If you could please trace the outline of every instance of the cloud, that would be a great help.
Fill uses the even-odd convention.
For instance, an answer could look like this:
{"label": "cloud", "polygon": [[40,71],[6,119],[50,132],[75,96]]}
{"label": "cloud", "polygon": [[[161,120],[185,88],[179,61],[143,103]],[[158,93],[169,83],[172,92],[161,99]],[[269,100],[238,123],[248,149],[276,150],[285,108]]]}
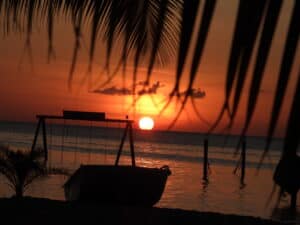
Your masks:
{"label": "cloud", "polygon": [[[121,96],[122,95],[124,96],[133,95],[132,89],[124,88],[119,88],[115,86],[112,86],[107,88],[95,90],[92,92],[105,95],[117,95]],[[154,83],[149,87],[143,87],[143,89],[137,91],[137,94],[141,96],[142,95],[153,94],[157,94],[157,91],[161,88],[165,86],[166,85],[161,84],[160,81],[158,81]],[[194,89],[195,88],[191,89],[192,90],[182,92],[178,95],[183,96],[187,95],[193,98],[198,99],[204,98],[206,96],[206,92],[201,90],[200,88]],[[144,86],[145,83],[141,81],[136,84],[136,88],[138,86]]]}
{"label": "cloud", "polygon": [[181,91],[180,96],[184,96],[188,94],[190,96],[193,98],[199,98],[197,99],[204,98],[206,96],[206,92],[201,90],[200,88],[196,89],[192,88],[191,90],[182,92]]}
{"label": "cloud", "polygon": [[[148,88],[143,88],[142,90],[138,91],[138,95],[153,94],[157,94],[157,90],[162,87],[164,87],[164,85],[160,84],[160,81],[155,82],[157,83],[152,84],[152,86]],[[142,85],[144,84],[144,82],[140,82],[137,84]]]}
{"label": "cloud", "polygon": [[95,90],[92,92],[106,95],[132,95],[132,90],[125,88],[118,88],[114,86],[111,87],[103,89]]}
{"label": "cloud", "polygon": [[[92,92],[95,93],[107,95],[133,95],[132,89],[124,88],[119,88],[115,86],[112,86],[107,88],[95,90]],[[143,88],[137,91],[137,94],[140,95],[153,94],[157,94],[158,89],[165,86],[160,83],[160,81],[155,82],[152,86],[148,87],[145,87],[145,82],[141,81],[136,84],[136,87],[140,86],[144,86]]]}

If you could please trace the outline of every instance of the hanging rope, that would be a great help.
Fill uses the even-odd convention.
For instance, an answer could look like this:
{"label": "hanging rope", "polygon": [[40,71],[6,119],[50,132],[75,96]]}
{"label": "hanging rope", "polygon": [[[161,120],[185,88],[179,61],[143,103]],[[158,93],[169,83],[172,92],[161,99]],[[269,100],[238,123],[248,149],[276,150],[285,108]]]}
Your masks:
{"label": "hanging rope", "polygon": [[[108,163],[107,162],[107,133],[106,131],[105,133],[104,148],[104,164]],[[108,127],[108,123],[106,121],[105,123],[105,129],[107,132]]]}
{"label": "hanging rope", "polygon": [[75,129],[75,140],[74,155],[74,165],[76,168],[77,158],[78,144],[78,131],[79,130]]}
{"label": "hanging rope", "polygon": [[89,140],[88,145],[88,155],[87,164],[91,163],[90,162],[91,154],[91,148],[92,134],[92,130],[93,132],[92,128],[93,124],[91,120],[90,122],[89,131],[89,137],[87,138],[89,138],[88,142]]}
{"label": "hanging rope", "polygon": [[[118,141],[121,140],[122,140],[123,135],[123,131],[122,133],[123,129],[126,129],[123,127],[122,126],[119,122],[118,124],[118,126],[119,132],[118,130],[119,134],[119,135],[118,139],[119,137]],[[118,148],[119,147],[115,148],[118,149]]]}
{"label": "hanging rope", "polygon": [[50,121],[49,126],[49,137],[50,135],[49,140],[49,142],[48,155],[49,153],[48,158],[49,156],[48,161],[48,167],[51,168],[52,166],[52,153],[51,153],[53,145],[52,140],[53,131],[52,128],[52,124]]}
{"label": "hanging rope", "polygon": [[63,126],[63,130],[62,134],[61,138],[62,136],[61,143],[61,165],[63,168],[63,163],[64,159],[63,161],[64,155],[63,151],[64,153],[64,143],[65,133],[65,129],[66,123],[64,119]]}

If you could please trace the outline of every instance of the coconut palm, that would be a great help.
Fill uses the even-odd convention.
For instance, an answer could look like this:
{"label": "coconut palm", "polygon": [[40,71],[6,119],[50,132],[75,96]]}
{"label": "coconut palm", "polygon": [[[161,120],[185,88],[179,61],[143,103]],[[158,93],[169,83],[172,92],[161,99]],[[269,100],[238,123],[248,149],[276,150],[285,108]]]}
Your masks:
{"label": "coconut palm", "polygon": [[0,146],[0,173],[5,177],[8,182],[7,184],[14,190],[15,196],[19,198],[23,196],[24,193],[30,184],[39,178],[44,177],[49,174],[57,173],[61,174],[63,170],[55,169],[51,170],[47,169],[44,159],[44,151],[41,149],[36,149],[35,151],[31,151],[13,150],[6,146]]}
{"label": "coconut palm", "polygon": [[[191,101],[196,113],[201,117],[192,95],[196,77],[199,76],[198,70],[201,65],[201,58],[213,18],[217,0],[109,0],[24,0],[20,1],[10,0],[1,0],[0,7],[4,32],[19,31],[26,31],[26,46],[30,49],[30,38],[33,27],[33,21],[45,21],[48,32],[48,54],[50,59],[54,52],[52,40],[53,36],[54,17],[58,15],[64,15],[72,22],[75,39],[73,56],[69,77],[69,85],[71,85],[81,41],[81,33],[83,25],[88,23],[90,28],[89,69],[92,70],[97,39],[100,36],[104,37],[106,45],[106,58],[105,69],[111,78],[117,73],[111,71],[110,64],[112,47],[117,42],[122,44],[121,59],[116,69],[123,67],[123,75],[128,62],[129,54],[133,55],[133,62],[134,70],[132,78],[134,84],[136,80],[138,68],[142,59],[147,59],[148,70],[145,85],[149,84],[154,64],[158,62],[163,65],[171,56],[175,56],[177,60],[174,82],[170,97],[163,110],[167,107],[173,98],[179,99],[182,104],[172,125],[176,122],[188,101]],[[241,141],[245,136],[249,127],[260,95],[261,83],[265,76],[265,69],[274,37],[283,2],[279,0],[239,0],[235,26],[233,33],[231,48],[228,62],[224,92],[225,97],[221,111],[207,133],[213,132],[225,115],[229,118],[228,129],[232,127],[238,110],[241,97],[247,78],[250,78],[250,87],[247,94],[246,117],[241,133]],[[296,56],[300,30],[300,1],[294,0],[291,12],[279,70],[275,89],[273,105],[271,111],[265,149],[261,162],[261,164],[268,150],[280,115],[280,110],[284,103],[284,99],[293,64],[298,62]],[[300,138],[300,70],[294,95],[286,123],[287,127],[284,139],[283,155],[296,156]],[[188,83],[182,99],[180,87],[184,75],[183,70],[189,54],[193,55],[188,75]],[[255,58],[253,72],[248,72],[251,58]],[[194,31],[199,31],[195,34],[196,40],[192,47],[192,36]],[[200,12],[201,22],[196,22]],[[188,50],[195,49],[194,53]],[[178,42],[178,46],[173,44]]]}

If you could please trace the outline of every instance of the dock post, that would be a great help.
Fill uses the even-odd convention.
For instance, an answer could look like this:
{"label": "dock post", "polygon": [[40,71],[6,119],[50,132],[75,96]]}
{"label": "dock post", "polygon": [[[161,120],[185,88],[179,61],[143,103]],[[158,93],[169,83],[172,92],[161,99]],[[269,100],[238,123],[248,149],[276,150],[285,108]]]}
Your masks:
{"label": "dock post", "polygon": [[208,170],[208,139],[205,139],[204,142],[204,148],[203,163],[203,180],[207,181],[208,179],[208,174],[207,176]]}
{"label": "dock post", "polygon": [[245,177],[246,161],[246,142],[244,139],[242,143],[241,159],[241,177],[240,182],[243,186]]}

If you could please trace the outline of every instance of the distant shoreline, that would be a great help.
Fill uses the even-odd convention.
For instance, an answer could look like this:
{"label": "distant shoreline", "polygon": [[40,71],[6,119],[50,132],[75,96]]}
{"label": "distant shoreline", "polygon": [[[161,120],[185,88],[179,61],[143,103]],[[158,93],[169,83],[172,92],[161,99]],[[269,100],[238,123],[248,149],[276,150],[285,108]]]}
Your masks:
{"label": "distant shoreline", "polygon": [[[160,129],[155,129],[149,132],[150,131],[145,130],[141,130],[138,128],[134,128],[134,130],[139,132],[142,133],[150,133],[153,131],[159,133],[175,133],[179,134],[183,133],[193,135],[199,135],[206,136],[206,131],[202,131],[180,130],[172,130],[164,129],[166,130]],[[15,120],[17,121],[9,120],[0,120],[0,123],[7,123],[22,124],[33,125],[35,129],[37,124],[37,120]],[[213,136],[222,137],[222,136],[235,137],[237,138],[241,136],[239,132],[227,134],[223,134],[218,132],[214,132],[207,136]],[[67,124],[70,126],[86,127],[90,127],[90,123],[86,122],[82,122],[74,121]],[[264,135],[251,134],[249,135],[245,135],[249,138],[253,138],[264,139],[267,137]],[[104,128],[109,127],[105,123],[106,122],[101,122],[104,124],[93,124],[94,127]],[[278,141],[283,141],[285,137],[276,135],[273,138],[273,140]],[[54,120],[55,121],[50,123],[53,125],[64,125],[64,122],[58,122]],[[119,128],[119,126],[109,126],[110,129],[111,128]]]}
{"label": "distant shoreline", "polygon": [[[180,144],[198,146],[203,146],[203,140],[207,138],[206,133],[183,131],[175,131],[161,130],[145,131],[138,129],[134,129],[135,142],[147,140],[149,142],[155,143]],[[100,125],[95,123],[92,127],[90,124],[83,124],[69,123],[65,124],[61,123],[49,123],[47,128],[52,130],[53,134],[62,136],[64,127],[67,126],[72,129],[67,130],[69,136],[80,136],[88,138],[91,133],[94,139],[99,137],[95,134],[99,135],[103,134],[106,138],[115,138],[115,134],[120,140],[120,136],[123,131],[123,128],[117,127],[109,127],[104,124]],[[1,127],[0,131],[8,131],[13,134],[18,133],[27,133],[32,135],[32,141],[33,139],[37,123],[20,121],[0,121]],[[236,148],[240,136],[235,134],[216,134],[209,134],[209,146],[227,148]],[[266,137],[247,135],[247,149],[264,149],[265,147]],[[270,150],[281,152],[283,145],[283,139],[281,138],[274,137],[270,146]],[[109,135],[105,133],[105,136],[103,130],[109,131]]]}
{"label": "distant shoreline", "polygon": [[83,204],[40,198],[26,197],[22,199],[10,198],[0,198],[0,207],[1,213],[0,220],[0,224],[29,224],[33,225],[38,224],[70,224],[74,225],[79,224],[122,224],[126,225],[143,224],[161,224],[166,225],[177,224],[226,225],[263,225],[270,225],[293,224],[285,222],[285,223],[248,216],[232,215],[209,212],[201,212],[177,209],[159,208],[154,207],[150,208],[122,206]]}

